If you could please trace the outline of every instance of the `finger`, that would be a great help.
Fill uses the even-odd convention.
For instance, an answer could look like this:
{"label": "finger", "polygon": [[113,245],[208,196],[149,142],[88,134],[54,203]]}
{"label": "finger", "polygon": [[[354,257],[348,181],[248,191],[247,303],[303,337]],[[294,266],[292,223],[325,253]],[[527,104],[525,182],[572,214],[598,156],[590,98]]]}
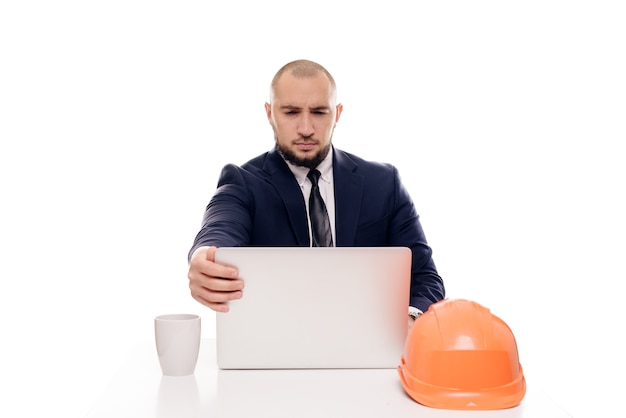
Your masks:
{"label": "finger", "polygon": [[226,279],[218,277],[204,276],[200,280],[200,282],[203,287],[212,291],[221,292],[231,292],[240,291],[244,288],[244,284],[243,280],[237,279]]}
{"label": "finger", "polygon": [[215,263],[209,263],[200,271],[204,274],[209,277],[222,278],[220,279],[234,280],[238,278],[238,271],[235,267],[230,267]]}
{"label": "finger", "polygon": [[[243,282],[238,279],[238,269],[221,265],[202,259],[198,260],[192,260],[190,266],[188,273],[188,278],[191,280],[214,279],[218,279],[226,282],[231,281]],[[229,289],[221,289],[225,291]],[[229,290],[235,290],[234,288]]]}
{"label": "finger", "polygon": [[229,311],[229,306],[225,303],[213,303],[206,300],[197,295],[192,294],[192,297],[197,301],[203,305],[206,306],[214,311],[219,312],[225,313]]}
{"label": "finger", "polygon": [[[230,292],[242,290],[244,286],[243,280],[239,279],[227,279],[214,276],[218,274],[219,269],[214,269],[208,266],[204,269],[200,270],[197,268],[192,268],[188,273],[188,278],[190,282],[190,287],[195,285],[199,288],[204,288],[215,291],[224,292]],[[211,273],[207,272],[211,271]]]}
{"label": "finger", "polygon": [[207,251],[205,255],[206,260],[213,262],[215,261],[215,253],[217,249],[217,247],[213,246],[211,246],[207,248]]}
{"label": "finger", "polygon": [[202,298],[211,303],[224,303],[233,300],[241,299],[244,294],[240,291],[216,291],[212,289],[205,288],[197,289],[195,293],[201,296]]}
{"label": "finger", "polygon": [[225,312],[229,310],[226,304],[228,301],[239,299],[243,296],[241,291],[230,292],[232,291],[225,292],[221,291],[217,291],[200,286],[196,283],[192,282],[190,285],[192,296],[198,301],[212,309]]}
{"label": "finger", "polygon": [[193,294],[197,294],[202,298],[210,302],[224,302],[230,300],[241,298],[244,285],[243,280],[234,280],[211,277],[206,276],[202,274],[189,274],[189,287]]}
{"label": "finger", "polygon": [[238,271],[236,268],[230,267],[215,263],[215,253],[217,249],[214,245],[210,247],[202,247],[202,252],[198,251],[198,257],[192,257],[191,263],[193,269],[196,269],[208,277],[218,277],[228,279],[238,278]]}

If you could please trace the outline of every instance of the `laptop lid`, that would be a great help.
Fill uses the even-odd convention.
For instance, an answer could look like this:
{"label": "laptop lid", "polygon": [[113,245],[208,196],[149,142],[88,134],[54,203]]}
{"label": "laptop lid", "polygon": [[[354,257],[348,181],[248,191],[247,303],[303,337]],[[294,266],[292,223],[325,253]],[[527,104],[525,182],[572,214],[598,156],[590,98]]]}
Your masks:
{"label": "laptop lid", "polygon": [[230,312],[216,314],[217,365],[222,369],[304,369],[327,368],[396,368],[399,364],[408,330],[408,310],[411,269],[411,250],[404,247],[245,247],[227,248],[217,248],[215,256],[217,262],[237,267],[245,285],[242,299],[229,302]]}

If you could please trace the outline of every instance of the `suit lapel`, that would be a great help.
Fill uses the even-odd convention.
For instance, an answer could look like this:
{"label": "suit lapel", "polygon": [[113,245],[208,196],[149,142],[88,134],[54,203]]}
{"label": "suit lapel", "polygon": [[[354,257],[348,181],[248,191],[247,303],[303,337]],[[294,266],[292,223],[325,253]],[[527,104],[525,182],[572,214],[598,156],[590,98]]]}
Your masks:
{"label": "suit lapel", "polygon": [[355,172],[357,164],[344,153],[340,150],[334,149],[333,167],[336,221],[336,246],[353,246],[355,241],[363,191],[363,177]]}
{"label": "suit lapel", "polygon": [[276,150],[272,150],[265,161],[263,169],[269,173],[271,181],[278,193],[282,199],[289,217],[289,221],[296,237],[299,246],[309,246],[308,223],[305,203],[299,186],[295,178],[282,158]]}

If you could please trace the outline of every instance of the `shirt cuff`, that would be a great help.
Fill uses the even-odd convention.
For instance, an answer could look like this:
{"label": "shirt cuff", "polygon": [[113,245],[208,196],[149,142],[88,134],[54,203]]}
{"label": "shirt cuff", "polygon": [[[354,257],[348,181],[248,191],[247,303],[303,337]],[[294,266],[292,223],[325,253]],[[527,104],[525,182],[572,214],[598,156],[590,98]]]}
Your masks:
{"label": "shirt cuff", "polygon": [[416,319],[421,315],[423,314],[423,312],[417,308],[413,307],[414,306],[409,306],[408,310],[408,314],[411,318]]}

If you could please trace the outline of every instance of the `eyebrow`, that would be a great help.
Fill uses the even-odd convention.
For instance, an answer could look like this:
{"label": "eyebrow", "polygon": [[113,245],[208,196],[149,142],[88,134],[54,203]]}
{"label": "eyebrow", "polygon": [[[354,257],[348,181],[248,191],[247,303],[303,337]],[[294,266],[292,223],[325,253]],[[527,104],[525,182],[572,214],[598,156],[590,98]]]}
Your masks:
{"label": "eyebrow", "polygon": [[[299,106],[289,105],[288,105],[279,106],[281,110],[302,110],[303,108]],[[319,106],[310,108],[309,109],[313,111],[329,111],[331,107],[325,106]]]}

